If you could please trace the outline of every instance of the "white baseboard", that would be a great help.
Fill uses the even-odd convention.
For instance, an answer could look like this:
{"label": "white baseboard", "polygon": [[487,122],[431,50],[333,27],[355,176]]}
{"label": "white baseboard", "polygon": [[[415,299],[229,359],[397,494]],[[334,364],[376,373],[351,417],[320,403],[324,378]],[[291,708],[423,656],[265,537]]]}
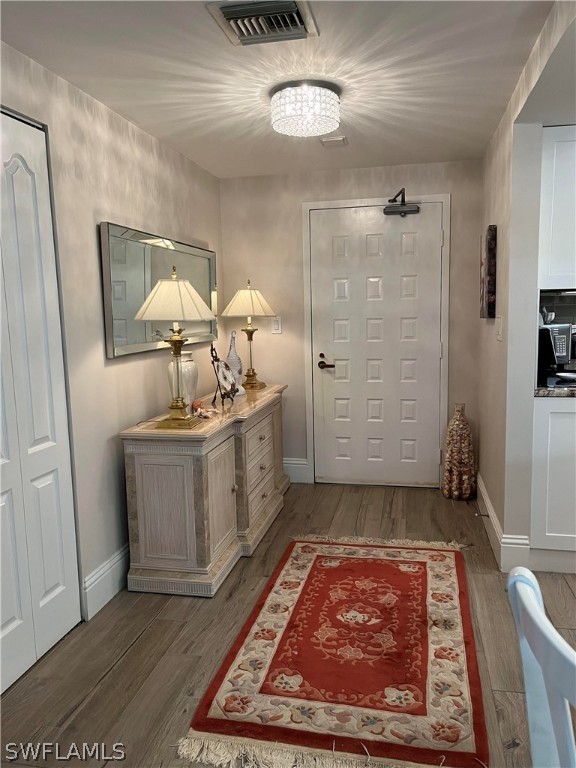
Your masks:
{"label": "white baseboard", "polygon": [[572,552],[556,550],[532,549],[530,553],[530,569],[534,571],[545,571],[559,573],[576,573],[576,553]]}
{"label": "white baseboard", "polygon": [[489,539],[492,548],[498,564],[500,564],[500,544],[503,534],[503,530],[490,499],[485,485],[480,474],[478,474],[477,479],[478,496],[477,501]]}
{"label": "white baseboard", "polygon": [[530,567],[530,541],[528,536],[505,534],[490,499],[482,478],[478,473],[477,484],[479,493],[478,498],[478,503],[491,546],[501,571],[508,572],[515,566]]}
{"label": "white baseboard", "polygon": [[89,620],[110,600],[122,589],[126,586],[127,574],[129,563],[129,547],[127,543],[119,550],[83,579],[81,594],[81,611],[83,620]]}
{"label": "white baseboard", "polygon": [[501,571],[506,573],[516,566],[522,566],[530,568],[531,551],[530,548],[530,541],[528,536],[518,535],[514,536],[504,535],[501,542],[501,550],[500,567]]}
{"label": "white baseboard", "polygon": [[313,466],[307,459],[293,458],[284,458],[283,463],[284,472],[285,472],[293,483],[306,483],[310,484],[314,483]]}

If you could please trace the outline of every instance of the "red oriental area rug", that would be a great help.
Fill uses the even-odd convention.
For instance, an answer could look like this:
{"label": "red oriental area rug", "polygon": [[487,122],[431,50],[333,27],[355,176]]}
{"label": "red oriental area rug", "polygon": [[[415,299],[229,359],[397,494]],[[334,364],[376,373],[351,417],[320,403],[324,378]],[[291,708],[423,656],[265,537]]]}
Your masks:
{"label": "red oriental area rug", "polygon": [[189,734],[179,744],[179,757],[209,765],[230,768],[351,768],[362,765],[376,766],[431,765],[458,768],[478,768],[489,763],[480,684],[462,556],[455,545],[414,542],[381,542],[363,539],[329,540],[313,537],[292,542],[196,711]]}

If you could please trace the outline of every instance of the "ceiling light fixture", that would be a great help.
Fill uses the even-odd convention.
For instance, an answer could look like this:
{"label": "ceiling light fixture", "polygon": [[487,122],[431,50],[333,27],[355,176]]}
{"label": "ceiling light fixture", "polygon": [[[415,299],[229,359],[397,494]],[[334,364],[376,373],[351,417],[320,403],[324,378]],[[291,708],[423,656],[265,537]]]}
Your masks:
{"label": "ceiling light fixture", "polygon": [[281,84],[274,87],[270,93],[271,99],[271,120],[273,129],[279,133],[290,136],[303,137],[320,136],[331,132],[339,128],[340,118],[340,88],[333,84],[320,81],[300,81]]}

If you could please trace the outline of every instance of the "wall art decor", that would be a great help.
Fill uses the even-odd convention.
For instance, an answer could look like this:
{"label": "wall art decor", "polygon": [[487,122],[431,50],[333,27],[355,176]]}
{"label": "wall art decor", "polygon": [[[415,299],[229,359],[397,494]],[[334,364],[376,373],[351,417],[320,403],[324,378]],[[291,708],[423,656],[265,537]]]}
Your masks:
{"label": "wall art decor", "polygon": [[484,249],[481,257],[480,280],[480,318],[496,318],[496,277],[497,265],[496,261],[497,247],[497,225],[489,225],[486,232]]}

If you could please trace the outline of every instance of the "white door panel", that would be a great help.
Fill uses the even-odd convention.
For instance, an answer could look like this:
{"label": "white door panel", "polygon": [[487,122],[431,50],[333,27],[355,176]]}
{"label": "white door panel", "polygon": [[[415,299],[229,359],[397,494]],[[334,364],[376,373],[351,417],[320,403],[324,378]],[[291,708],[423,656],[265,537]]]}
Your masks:
{"label": "white door panel", "polygon": [[1,409],[0,481],[1,549],[1,616],[0,637],[2,653],[1,676],[1,686],[3,691],[9,686],[35,662],[36,655],[26,535],[14,390],[7,319],[6,315],[4,281],[3,279],[0,293],[1,305]]}
{"label": "white door panel", "polygon": [[[310,211],[315,461],[317,481],[439,486],[440,443],[440,403],[442,203],[422,203],[420,215],[384,216],[382,205]],[[332,368],[318,369],[321,354]]]}
{"label": "white door panel", "polygon": [[37,655],[41,655],[80,620],[78,575],[65,383],[51,209],[44,133],[38,129],[2,114],[2,231],[3,243],[2,258],[6,291],[6,302],[18,437],[21,483],[25,517],[31,592]]}

